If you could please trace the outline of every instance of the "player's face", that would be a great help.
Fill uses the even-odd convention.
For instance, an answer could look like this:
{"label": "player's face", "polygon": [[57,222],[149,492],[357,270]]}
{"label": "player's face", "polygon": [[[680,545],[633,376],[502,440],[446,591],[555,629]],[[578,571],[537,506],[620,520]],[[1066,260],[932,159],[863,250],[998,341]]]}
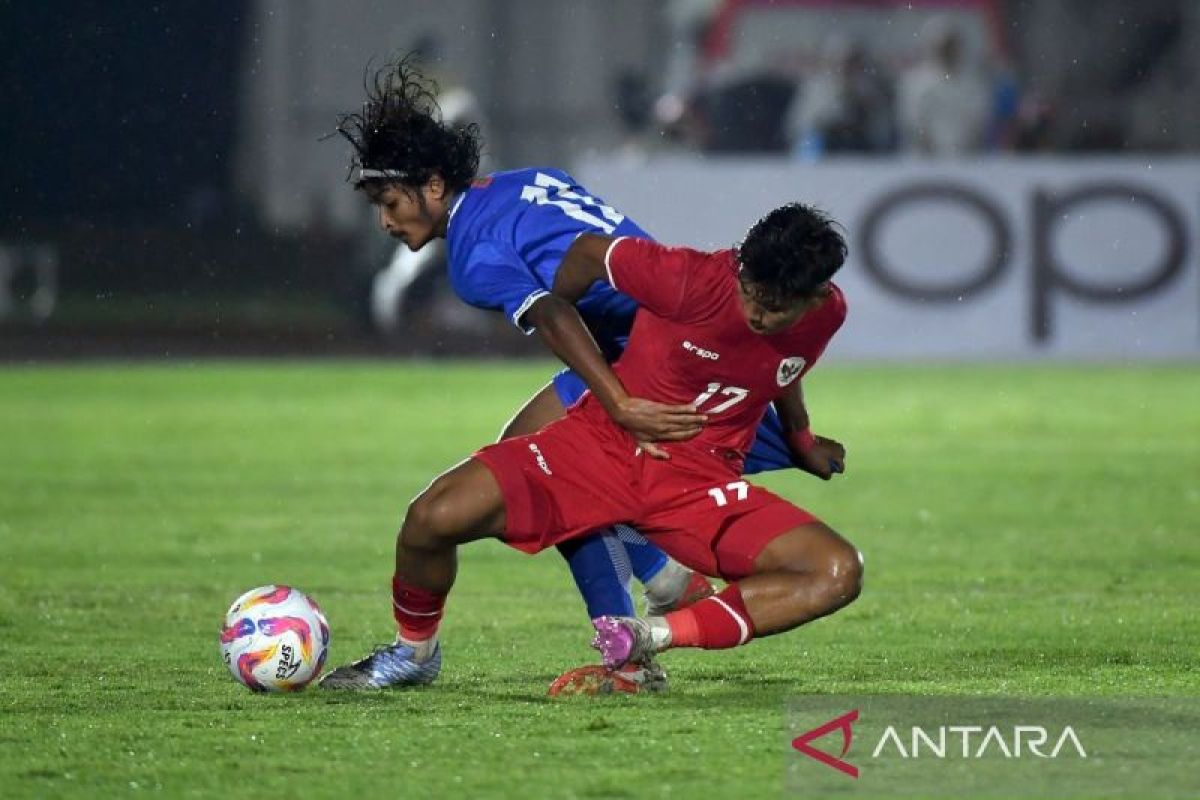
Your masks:
{"label": "player's face", "polygon": [[741,278],[738,283],[742,309],[751,330],[760,335],[768,335],[781,332],[795,324],[811,309],[821,304],[829,293],[828,284],[822,286],[816,295],[810,298],[803,298],[787,303],[781,303],[764,299],[764,294],[756,289],[755,284]]}
{"label": "player's face", "polygon": [[372,203],[379,209],[379,224],[387,234],[405,243],[410,250],[417,251],[434,239],[445,235],[449,198],[445,190],[445,184],[436,176],[417,190],[397,184],[390,184],[371,195]]}

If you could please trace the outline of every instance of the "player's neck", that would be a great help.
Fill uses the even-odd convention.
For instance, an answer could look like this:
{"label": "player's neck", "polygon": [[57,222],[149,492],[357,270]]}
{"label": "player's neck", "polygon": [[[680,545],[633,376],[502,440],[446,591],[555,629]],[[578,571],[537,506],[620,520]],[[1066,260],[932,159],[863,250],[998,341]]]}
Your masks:
{"label": "player's neck", "polygon": [[459,201],[461,196],[461,191],[448,196],[445,205],[445,211],[435,223],[433,233],[438,238],[446,238],[448,230],[449,223],[456,206]]}

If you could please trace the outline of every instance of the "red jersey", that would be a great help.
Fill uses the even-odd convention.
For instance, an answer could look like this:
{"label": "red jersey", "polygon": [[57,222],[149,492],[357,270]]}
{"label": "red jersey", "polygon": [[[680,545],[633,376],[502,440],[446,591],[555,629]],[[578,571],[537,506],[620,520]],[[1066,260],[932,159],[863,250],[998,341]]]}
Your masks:
{"label": "red jersey", "polygon": [[[709,420],[702,433],[689,441],[666,446],[735,451],[741,457],[748,451],[767,406],[790,389],[815,364],[846,317],[846,300],[836,285],[828,299],[802,316],[794,325],[778,333],[765,335],[751,331],[741,307],[734,250],[709,253],[665,246],[647,239],[619,238],[611,244],[605,258],[611,285],[639,303],[628,346],[613,368],[630,395],[670,404],[694,404]],[[599,406],[585,397],[580,411],[592,414]]]}

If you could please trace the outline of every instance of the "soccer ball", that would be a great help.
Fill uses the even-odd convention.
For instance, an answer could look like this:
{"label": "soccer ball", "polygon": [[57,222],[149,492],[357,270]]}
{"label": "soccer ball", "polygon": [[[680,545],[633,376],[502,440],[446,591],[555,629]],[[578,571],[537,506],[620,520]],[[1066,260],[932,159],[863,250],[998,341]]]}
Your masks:
{"label": "soccer ball", "polygon": [[299,590],[284,585],[267,585],[250,590],[237,598],[227,612],[220,634],[220,645],[224,662],[235,679],[254,691],[288,692],[300,690],[320,674],[326,658],[331,633],[324,615],[314,601]]}

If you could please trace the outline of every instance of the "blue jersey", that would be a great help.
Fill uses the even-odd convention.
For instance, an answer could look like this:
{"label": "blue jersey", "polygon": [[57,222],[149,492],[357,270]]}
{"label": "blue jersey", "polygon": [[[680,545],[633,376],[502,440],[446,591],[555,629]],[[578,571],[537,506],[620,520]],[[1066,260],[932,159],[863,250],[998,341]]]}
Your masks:
{"label": "blue jersey", "polygon": [[[447,243],[450,282],[463,301],[481,309],[501,311],[526,334],[533,331],[522,317],[534,302],[549,293],[562,259],[579,234],[587,232],[618,236],[650,238],[638,225],[592,195],[561,170],[543,168],[500,172],[478,179],[454,202],[448,226]],[[635,301],[603,282],[596,283],[575,306],[608,359],[615,359],[623,349],[637,308]]]}

